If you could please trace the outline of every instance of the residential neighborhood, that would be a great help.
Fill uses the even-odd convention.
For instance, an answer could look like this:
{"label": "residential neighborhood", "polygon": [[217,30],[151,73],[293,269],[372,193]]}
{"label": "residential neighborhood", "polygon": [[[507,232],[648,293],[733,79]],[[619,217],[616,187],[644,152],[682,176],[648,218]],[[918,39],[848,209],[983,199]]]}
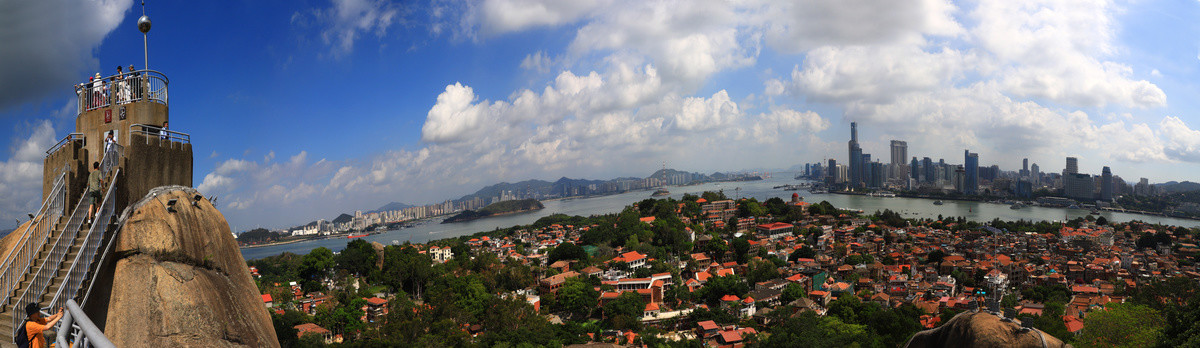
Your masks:
{"label": "residential neighborhood", "polygon": [[[1090,217],[1063,222],[994,221],[985,224],[959,218],[905,219],[890,211],[865,214],[835,208],[826,202],[811,204],[794,195],[791,200],[729,199],[717,191],[699,196],[639,202],[618,214],[585,218],[554,215],[529,225],[429,243],[389,246],[357,240],[337,255],[319,249],[305,256],[290,254],[250,262],[267,308],[273,314],[281,340],[311,345],[404,342],[439,339],[447,346],[492,346],[500,343],[545,345],[706,346],[717,347],[776,346],[816,337],[868,346],[902,346],[916,331],[938,327],[959,312],[986,311],[1021,320],[1066,342],[1094,340],[1103,332],[1088,332],[1093,314],[1131,306],[1154,307],[1138,301],[1148,288],[1160,289],[1172,281],[1195,285],[1200,276],[1192,259],[1200,250],[1193,230],[1133,222],[1117,224]],[[435,323],[417,329],[394,326],[414,322]],[[781,330],[794,325],[809,327],[804,334]],[[506,330],[501,322],[525,323]],[[510,330],[541,330],[520,335]]]}

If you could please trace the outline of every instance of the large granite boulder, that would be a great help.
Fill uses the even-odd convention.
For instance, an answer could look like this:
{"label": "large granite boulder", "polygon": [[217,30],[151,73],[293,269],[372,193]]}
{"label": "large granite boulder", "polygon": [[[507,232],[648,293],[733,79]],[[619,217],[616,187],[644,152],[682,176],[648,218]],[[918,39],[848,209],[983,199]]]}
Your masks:
{"label": "large granite boulder", "polygon": [[[207,199],[202,198],[193,205],[194,199],[198,194],[194,189],[180,186],[157,187],[124,213],[122,229],[117,236],[113,255],[117,260],[112,270],[111,294],[107,297],[107,314],[104,330],[109,339],[119,347],[168,347],[279,347],[271,320],[225,218]],[[176,200],[172,213],[168,208],[168,201]]]}
{"label": "large granite boulder", "polygon": [[971,347],[984,348],[1017,347],[1044,348],[1071,347],[1055,337],[1035,329],[1023,329],[1017,320],[1006,321],[999,317],[987,312],[968,311],[957,315],[940,327],[916,333],[908,342],[906,347],[911,348],[938,347]]}

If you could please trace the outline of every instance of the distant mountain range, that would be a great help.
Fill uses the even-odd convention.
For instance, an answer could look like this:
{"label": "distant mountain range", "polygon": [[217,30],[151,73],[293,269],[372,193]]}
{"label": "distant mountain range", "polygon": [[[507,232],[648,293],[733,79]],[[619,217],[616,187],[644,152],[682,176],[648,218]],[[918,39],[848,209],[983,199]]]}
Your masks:
{"label": "distant mountain range", "polygon": [[1197,183],[1188,181],[1178,182],[1174,181],[1170,181],[1165,183],[1155,184],[1157,186],[1162,190],[1167,193],[1194,191],[1200,190],[1200,183]]}
{"label": "distant mountain range", "polygon": [[[484,187],[471,194],[465,195],[452,201],[461,202],[478,198],[486,200],[501,196],[506,191],[520,197],[530,197],[547,198],[619,193],[628,190],[653,189],[653,187],[638,186],[646,179],[659,179],[665,184],[684,184],[738,180],[759,180],[761,177],[740,174],[715,172],[711,174],[696,173],[665,168],[656,171],[646,178],[630,177],[620,177],[608,180],[574,179],[563,177],[553,182],[535,179],[513,183],[503,182]],[[400,210],[417,206],[398,202],[390,202],[375,210],[366,213]],[[331,221],[336,224],[352,221],[353,215],[342,214]],[[309,227],[317,225],[315,221],[299,227]],[[639,185],[628,185],[635,182]]]}
{"label": "distant mountain range", "polygon": [[393,202],[389,202],[391,203],[386,204],[375,210],[366,213],[374,213],[386,211],[390,211],[401,210],[413,207],[416,205],[405,204],[407,203]]}

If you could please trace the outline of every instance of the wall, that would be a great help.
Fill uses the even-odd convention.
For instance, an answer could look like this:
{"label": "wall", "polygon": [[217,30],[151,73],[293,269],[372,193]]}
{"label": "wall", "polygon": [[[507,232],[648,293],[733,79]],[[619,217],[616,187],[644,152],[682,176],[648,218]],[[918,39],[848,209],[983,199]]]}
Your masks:
{"label": "wall", "polygon": [[139,199],[156,187],[174,185],[193,187],[192,175],[193,167],[192,148],[190,144],[167,140],[163,140],[156,136],[147,136],[139,134],[129,135],[130,142],[125,146],[125,156],[122,161],[121,183],[124,190],[118,201],[118,207],[126,207],[130,198]]}
{"label": "wall", "polygon": [[71,141],[63,146],[53,153],[45,157],[43,169],[43,203],[47,197],[63,167],[66,166],[68,171],[67,182],[67,202],[65,214],[69,215],[71,211],[77,203],[85,190],[90,166],[90,162],[84,162],[88,153],[82,141]]}
{"label": "wall", "polygon": [[[101,148],[106,133],[115,130],[118,136],[116,140],[119,145],[128,146],[132,140],[130,126],[134,124],[142,124],[156,126],[160,126],[165,122],[169,121],[168,106],[157,102],[149,101],[139,101],[123,104],[115,104],[81,113],[76,119],[76,132],[82,133],[86,139],[85,148],[89,150],[89,154],[94,154],[96,158],[87,158],[88,162],[101,160],[102,154]],[[120,120],[120,109],[125,108],[126,119]],[[105,115],[111,111],[111,121],[107,123]]]}

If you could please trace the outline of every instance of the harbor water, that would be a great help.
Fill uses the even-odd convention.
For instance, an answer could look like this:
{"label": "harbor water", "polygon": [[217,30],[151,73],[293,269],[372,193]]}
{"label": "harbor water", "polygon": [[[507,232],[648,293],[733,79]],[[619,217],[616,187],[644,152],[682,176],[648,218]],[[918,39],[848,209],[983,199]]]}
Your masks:
{"label": "harbor water", "polygon": [[[1064,221],[1088,215],[1090,211],[1079,209],[1039,207],[1033,206],[1015,210],[1006,204],[947,200],[941,205],[936,205],[929,199],[894,197],[876,197],[827,193],[815,194],[804,191],[787,191],[773,187],[802,182],[794,179],[795,173],[778,173],[773,177],[761,181],[712,183],[688,186],[669,186],[670,197],[677,199],[688,193],[699,194],[705,191],[721,191],[730,198],[753,197],[761,201],[774,197],[789,200],[793,192],[801,195],[804,201],[812,203],[827,201],[838,208],[862,210],[867,213],[889,209],[909,218],[964,217],[969,220],[985,222],[998,218],[1003,220]],[[487,218],[461,223],[441,224],[441,218],[427,220],[416,226],[375,234],[361,238],[387,245],[406,242],[419,243],[532,223],[538,219],[553,214],[581,215],[585,216],[618,212],[627,206],[651,197],[654,189],[597,197],[560,199],[543,201],[545,208],[538,211]],[[344,236],[278,245],[244,248],[240,249],[244,258],[250,260],[276,255],[286,252],[305,254],[318,247],[326,247],[336,252],[344,248],[348,240]],[[1098,214],[1113,222],[1137,220],[1153,223],[1190,227],[1200,226],[1200,221],[1196,220],[1102,211]]]}

